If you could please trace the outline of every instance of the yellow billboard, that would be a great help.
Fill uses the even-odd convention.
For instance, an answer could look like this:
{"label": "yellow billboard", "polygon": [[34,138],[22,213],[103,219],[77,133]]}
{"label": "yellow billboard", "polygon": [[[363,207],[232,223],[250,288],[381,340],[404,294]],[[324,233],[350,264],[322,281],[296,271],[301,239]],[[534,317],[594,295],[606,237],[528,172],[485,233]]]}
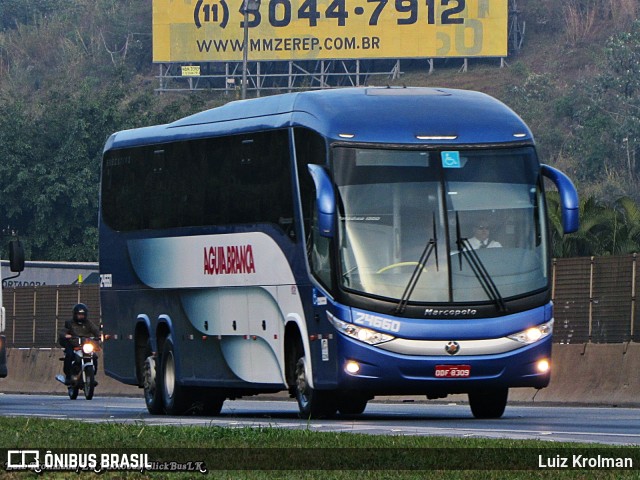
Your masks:
{"label": "yellow billboard", "polygon": [[[260,0],[258,9],[247,14],[248,57],[252,61],[282,60],[473,57],[505,57],[507,53],[508,0]],[[153,0],[153,62],[194,62],[241,61],[243,56],[245,26],[242,0]]]}

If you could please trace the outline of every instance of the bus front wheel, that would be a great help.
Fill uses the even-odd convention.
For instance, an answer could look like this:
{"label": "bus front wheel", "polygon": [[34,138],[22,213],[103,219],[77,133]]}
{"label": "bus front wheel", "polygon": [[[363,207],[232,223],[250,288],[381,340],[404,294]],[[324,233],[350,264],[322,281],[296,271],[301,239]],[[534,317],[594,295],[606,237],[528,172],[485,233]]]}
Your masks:
{"label": "bus front wheel", "polygon": [[347,394],[343,394],[338,398],[337,403],[337,407],[339,412],[344,415],[358,415],[363,413],[366,408],[369,398],[365,396],[349,393]]}
{"label": "bus front wheel", "polygon": [[469,392],[469,401],[472,413],[476,419],[491,419],[500,418],[503,414],[506,407],[508,395],[508,388],[486,391]]}
{"label": "bus front wheel", "polygon": [[329,417],[335,414],[337,409],[333,392],[329,391],[316,390],[309,385],[307,364],[306,356],[298,357],[295,369],[295,396],[297,400],[299,408],[299,414],[301,418],[324,418]]}

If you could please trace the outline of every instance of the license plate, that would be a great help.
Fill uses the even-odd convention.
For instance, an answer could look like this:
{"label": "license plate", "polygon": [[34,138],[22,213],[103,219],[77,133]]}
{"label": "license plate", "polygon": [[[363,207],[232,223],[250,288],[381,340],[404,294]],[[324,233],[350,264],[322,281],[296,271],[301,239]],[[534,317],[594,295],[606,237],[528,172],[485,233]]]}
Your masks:
{"label": "license plate", "polygon": [[435,368],[435,376],[438,378],[463,378],[470,377],[470,373],[471,369],[470,365],[437,365]]}

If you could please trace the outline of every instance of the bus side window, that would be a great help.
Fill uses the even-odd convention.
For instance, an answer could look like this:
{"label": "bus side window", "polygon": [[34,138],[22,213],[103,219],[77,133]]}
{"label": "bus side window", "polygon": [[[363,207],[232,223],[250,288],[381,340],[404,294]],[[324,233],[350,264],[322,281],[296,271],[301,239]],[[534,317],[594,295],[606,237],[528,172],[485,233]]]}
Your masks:
{"label": "bus side window", "polygon": [[165,149],[153,150],[150,160],[149,172],[144,181],[145,202],[143,203],[144,207],[144,228],[161,228],[165,226],[166,222],[166,206],[168,193],[166,182],[167,173],[166,160],[166,154]]}

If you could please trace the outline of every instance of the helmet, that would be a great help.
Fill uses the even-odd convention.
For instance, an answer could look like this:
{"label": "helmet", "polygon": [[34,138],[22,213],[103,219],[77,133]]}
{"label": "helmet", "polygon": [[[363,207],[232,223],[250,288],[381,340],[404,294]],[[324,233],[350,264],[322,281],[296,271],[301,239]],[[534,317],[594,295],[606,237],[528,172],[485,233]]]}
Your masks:
{"label": "helmet", "polygon": [[[73,308],[73,320],[78,323],[82,323],[86,321],[88,317],[88,309],[86,305],[81,303],[76,305]],[[82,317],[79,316],[82,315]]]}

